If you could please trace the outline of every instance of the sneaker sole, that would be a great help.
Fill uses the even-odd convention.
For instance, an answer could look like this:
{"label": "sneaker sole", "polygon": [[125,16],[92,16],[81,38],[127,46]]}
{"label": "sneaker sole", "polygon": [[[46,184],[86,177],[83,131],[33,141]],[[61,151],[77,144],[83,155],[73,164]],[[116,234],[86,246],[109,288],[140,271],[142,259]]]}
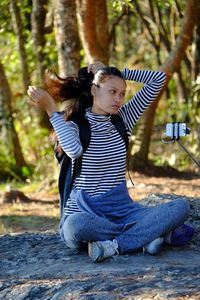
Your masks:
{"label": "sneaker sole", "polygon": [[98,242],[93,242],[88,244],[88,253],[93,262],[98,262],[102,260],[103,252],[103,250],[101,246]]}
{"label": "sneaker sole", "polygon": [[149,245],[145,246],[145,249],[148,254],[155,255],[159,252],[161,247],[163,243],[163,238],[157,238],[156,240],[152,241]]}

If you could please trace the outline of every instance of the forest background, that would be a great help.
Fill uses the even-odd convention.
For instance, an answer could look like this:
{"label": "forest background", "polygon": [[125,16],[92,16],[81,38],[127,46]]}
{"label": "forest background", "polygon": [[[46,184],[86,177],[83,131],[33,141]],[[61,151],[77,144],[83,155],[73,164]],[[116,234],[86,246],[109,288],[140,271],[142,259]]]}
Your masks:
{"label": "forest background", "polygon": [[[167,80],[164,88],[159,96],[145,113],[133,131],[129,151],[129,167],[131,171],[140,171],[161,174],[170,170],[185,171],[197,173],[198,169],[187,154],[181,149],[177,143],[162,144],[161,137],[165,130],[166,123],[173,122],[185,122],[191,130],[190,134],[183,138],[183,143],[196,158],[200,158],[200,0],[180,0],[170,1],[150,0],[146,1],[136,0],[59,0],[55,1],[41,0],[1,0],[0,22],[0,174],[1,190],[5,191],[11,186],[20,187],[25,192],[39,185],[51,187],[57,193],[56,185],[59,168],[53,157],[53,146],[50,140],[51,127],[46,115],[37,111],[28,105],[28,97],[26,92],[29,85],[43,86],[43,80],[46,69],[57,73],[62,77],[76,73],[79,68],[97,60],[101,61],[108,65],[113,65],[119,68],[162,70],[166,72]],[[134,83],[128,83],[127,100],[142,86]]]}

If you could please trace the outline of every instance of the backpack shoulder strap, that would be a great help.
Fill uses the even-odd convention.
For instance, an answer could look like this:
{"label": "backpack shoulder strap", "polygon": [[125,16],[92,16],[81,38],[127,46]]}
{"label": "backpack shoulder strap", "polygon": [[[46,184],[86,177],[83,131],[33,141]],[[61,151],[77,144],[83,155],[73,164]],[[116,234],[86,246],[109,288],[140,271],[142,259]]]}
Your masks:
{"label": "backpack shoulder strap", "polygon": [[121,136],[126,146],[126,150],[128,150],[129,141],[127,131],[123,120],[118,114],[114,114],[112,115],[111,116],[111,121],[113,125],[114,125]]}
{"label": "backpack shoulder strap", "polygon": [[123,120],[119,115],[115,114],[114,114],[112,115],[111,116],[111,121],[112,123],[116,128],[124,141],[125,145],[126,145],[127,155],[127,166],[129,178],[133,186],[134,186],[134,184],[130,175],[129,170],[129,156],[128,151],[129,141],[127,131]]}

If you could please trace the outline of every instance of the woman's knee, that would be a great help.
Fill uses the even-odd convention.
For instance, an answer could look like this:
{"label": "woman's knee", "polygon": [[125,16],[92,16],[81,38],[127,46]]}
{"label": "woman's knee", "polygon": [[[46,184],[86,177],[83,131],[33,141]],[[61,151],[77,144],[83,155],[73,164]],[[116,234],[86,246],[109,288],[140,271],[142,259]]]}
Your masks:
{"label": "woman's knee", "polygon": [[69,248],[78,248],[79,243],[78,234],[80,231],[81,224],[80,217],[77,212],[77,214],[75,214],[68,216],[62,226],[61,231],[61,236]]}
{"label": "woman's knee", "polygon": [[177,209],[177,212],[183,216],[185,218],[187,218],[189,216],[190,212],[190,206],[188,201],[184,199],[180,199],[182,198],[175,200],[173,202]]}

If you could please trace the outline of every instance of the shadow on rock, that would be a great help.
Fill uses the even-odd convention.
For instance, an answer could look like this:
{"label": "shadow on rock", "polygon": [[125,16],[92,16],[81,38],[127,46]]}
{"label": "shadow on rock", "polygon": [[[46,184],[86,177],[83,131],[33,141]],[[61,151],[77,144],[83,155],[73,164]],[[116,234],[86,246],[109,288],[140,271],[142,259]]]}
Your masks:
{"label": "shadow on rock", "polygon": [[[200,218],[200,198],[187,198],[191,205],[191,213],[189,221],[195,227],[196,233],[194,240],[189,246],[180,249],[168,247],[163,248],[160,254],[156,256],[150,256],[139,251],[130,255],[125,255],[112,258],[99,263],[92,263],[86,251],[78,254],[73,254],[60,239],[58,232],[54,231],[50,231],[39,233],[29,233],[5,235],[0,237],[0,299],[8,300],[35,299],[45,300],[50,299],[56,300],[67,299],[91,299],[95,300],[100,299],[112,300],[121,299],[125,300],[140,299],[200,299],[199,285],[200,279],[199,271],[200,267],[200,244],[199,240]],[[145,205],[153,205],[175,199],[179,196],[168,194],[155,194],[140,201]]]}

